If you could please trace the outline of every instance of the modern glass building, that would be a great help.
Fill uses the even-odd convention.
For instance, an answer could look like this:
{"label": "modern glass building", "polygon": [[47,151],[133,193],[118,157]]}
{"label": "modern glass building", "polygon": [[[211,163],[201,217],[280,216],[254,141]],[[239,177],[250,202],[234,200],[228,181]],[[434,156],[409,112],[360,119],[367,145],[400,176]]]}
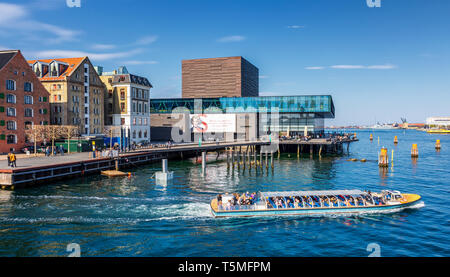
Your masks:
{"label": "modern glass building", "polygon": [[[185,114],[236,114],[238,119],[252,116],[256,118],[256,122],[249,120],[244,125],[256,124],[257,136],[261,136],[270,132],[290,132],[290,134],[303,133],[306,127],[309,133],[318,133],[323,132],[324,126],[324,118],[335,118],[335,109],[331,95],[301,95],[299,96],[273,96],[251,97],[238,97],[204,98],[195,99],[185,98],[163,99],[150,99],[150,115]],[[159,121],[151,119],[153,128],[153,123]]]}

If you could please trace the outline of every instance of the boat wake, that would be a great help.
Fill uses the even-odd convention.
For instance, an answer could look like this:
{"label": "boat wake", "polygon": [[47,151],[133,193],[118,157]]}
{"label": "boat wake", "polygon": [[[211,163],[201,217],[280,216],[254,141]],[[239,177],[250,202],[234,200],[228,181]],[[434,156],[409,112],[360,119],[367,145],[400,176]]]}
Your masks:
{"label": "boat wake", "polygon": [[[54,224],[65,223],[74,223],[78,224],[82,223],[91,224],[135,224],[156,221],[167,221],[190,220],[203,220],[212,218],[209,208],[209,204],[205,203],[186,203],[182,204],[162,205],[161,206],[153,207],[146,205],[139,205],[131,209],[124,209],[127,215],[132,215],[127,217],[110,217],[111,211],[116,214],[117,210],[111,209],[97,213],[98,216],[64,216],[42,217],[33,218],[21,217],[0,217],[0,222],[5,223],[28,223],[32,224],[37,223],[50,223]],[[131,216],[135,214],[135,218]]]}

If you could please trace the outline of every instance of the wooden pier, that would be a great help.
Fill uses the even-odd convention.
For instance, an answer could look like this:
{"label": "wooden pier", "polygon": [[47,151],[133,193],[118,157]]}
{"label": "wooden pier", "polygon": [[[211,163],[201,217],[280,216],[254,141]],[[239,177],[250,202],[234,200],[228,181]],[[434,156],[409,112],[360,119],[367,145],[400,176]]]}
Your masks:
{"label": "wooden pier", "polygon": [[[90,158],[90,153],[80,153],[72,155],[58,156],[58,161],[52,157],[42,157],[23,159],[17,161],[19,167],[13,168],[0,167],[0,189],[13,189],[47,182],[93,174],[99,174],[103,171],[112,170],[119,168],[128,168],[143,164],[159,162],[163,159],[182,159],[202,156],[201,152],[218,152],[229,147],[241,147],[250,145],[257,146],[268,145],[269,143],[260,141],[250,142],[217,143],[203,143],[201,147],[194,144],[175,145],[169,148],[155,148],[135,151],[126,153],[122,153],[116,158],[105,157],[95,158]],[[21,163],[26,165],[21,167]]]}
{"label": "wooden pier", "polygon": [[311,156],[315,153],[321,155],[327,153],[339,153],[343,151],[343,145],[347,143],[347,152],[350,143],[357,140],[338,141],[340,142],[315,139],[307,141],[278,141],[279,145],[276,150],[266,151],[263,146],[271,144],[266,141],[244,141],[240,142],[204,143],[200,146],[192,144],[175,145],[169,148],[155,148],[123,153],[114,158],[108,157],[90,158],[88,153],[79,153],[71,155],[52,157],[40,157],[18,160],[18,168],[8,168],[0,165],[0,189],[12,189],[64,179],[79,177],[91,174],[99,174],[103,171],[123,169],[144,164],[159,162],[163,159],[176,160],[195,157],[197,159],[207,152],[216,152],[218,157],[225,150],[227,157],[227,164],[230,168],[230,161],[233,169],[236,165],[238,169],[242,166],[243,170],[265,166],[267,170],[270,166],[273,170],[274,164],[274,155],[287,152],[297,154],[309,151]]}

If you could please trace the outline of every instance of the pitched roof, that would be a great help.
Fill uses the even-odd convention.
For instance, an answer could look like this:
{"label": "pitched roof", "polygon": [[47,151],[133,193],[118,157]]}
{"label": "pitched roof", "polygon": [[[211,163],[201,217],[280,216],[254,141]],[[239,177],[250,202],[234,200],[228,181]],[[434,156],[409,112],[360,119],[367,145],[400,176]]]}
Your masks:
{"label": "pitched roof", "polygon": [[9,63],[9,61],[20,51],[16,50],[6,50],[4,51],[0,51],[0,70]]}
{"label": "pitched roof", "polygon": [[149,87],[153,87],[147,78],[131,74],[117,74],[113,76],[112,84],[123,83],[132,83]]}
{"label": "pitched roof", "polygon": [[66,58],[52,59],[30,60],[28,62],[29,64],[33,64],[36,62],[50,63],[53,61],[57,61],[65,63],[69,65],[68,68],[57,77],[51,77],[49,72],[39,79],[42,81],[54,81],[63,80],[71,75],[75,69],[79,68],[77,67],[88,57],[80,57],[76,58]]}

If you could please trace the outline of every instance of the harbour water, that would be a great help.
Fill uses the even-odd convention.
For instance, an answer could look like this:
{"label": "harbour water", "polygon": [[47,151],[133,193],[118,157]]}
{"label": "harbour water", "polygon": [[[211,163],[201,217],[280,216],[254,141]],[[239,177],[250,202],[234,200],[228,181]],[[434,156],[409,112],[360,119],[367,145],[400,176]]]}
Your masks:
{"label": "harbour water", "polygon": [[[379,246],[380,256],[450,256],[450,232],[450,135],[431,135],[424,132],[409,130],[377,130],[373,132],[374,141],[368,141],[372,130],[355,130],[361,141],[351,144],[349,156],[336,157],[310,158],[306,155],[297,160],[296,154],[282,154],[280,159],[275,159],[275,169],[262,173],[227,169],[226,162],[208,163],[206,177],[201,177],[201,165],[194,165],[192,161],[169,161],[169,168],[174,171],[175,179],[166,186],[156,184],[151,175],[160,169],[159,163],[132,169],[133,177],[110,179],[100,176],[93,176],[27,189],[0,192],[0,256],[68,256],[67,245],[73,243],[80,244],[81,256],[367,256],[374,253],[369,244]],[[312,217],[279,217],[216,219],[211,216],[209,202],[216,194],[226,192],[303,190],[318,190],[355,189],[377,191],[388,189],[420,194],[423,201],[411,209],[382,214],[343,215]],[[377,154],[382,146],[388,147],[389,156],[394,149],[394,165],[385,171],[378,169]],[[410,158],[412,143],[418,143],[419,158],[415,161]],[[437,138],[441,140],[442,149],[439,153],[433,148]],[[350,158],[367,159],[366,163],[346,161]],[[393,136],[398,136],[399,144],[394,147]]]}

